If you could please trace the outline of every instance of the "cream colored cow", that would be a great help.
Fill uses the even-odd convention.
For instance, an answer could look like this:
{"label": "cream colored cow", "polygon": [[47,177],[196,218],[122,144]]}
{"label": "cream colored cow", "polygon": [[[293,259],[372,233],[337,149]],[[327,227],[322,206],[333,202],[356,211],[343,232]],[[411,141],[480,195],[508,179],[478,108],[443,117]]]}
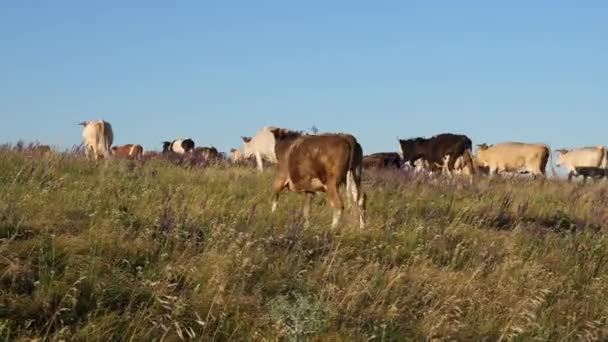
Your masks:
{"label": "cream colored cow", "polygon": [[576,169],[578,167],[589,167],[606,168],[608,165],[606,153],[606,148],[603,146],[592,146],[590,147],[584,147],[572,149],[559,149],[554,152],[560,153],[559,154],[556,160],[556,165],[559,167],[564,167],[568,172],[568,181],[574,176],[580,176]]}
{"label": "cream colored cow", "polygon": [[475,162],[478,167],[487,167],[490,175],[506,172],[523,173],[530,172],[535,179],[538,176],[546,177],[546,166],[550,156],[550,151],[548,146],[544,144],[515,142],[506,142],[498,144],[490,145],[482,144],[477,146],[477,153],[475,157]]}
{"label": "cream colored cow", "polygon": [[88,160],[92,158],[96,160],[100,157],[107,159],[110,157],[110,147],[113,142],[113,132],[110,123],[103,120],[94,120],[90,121],[84,121],[78,124],[84,127],[82,135],[85,148],[85,154]]}

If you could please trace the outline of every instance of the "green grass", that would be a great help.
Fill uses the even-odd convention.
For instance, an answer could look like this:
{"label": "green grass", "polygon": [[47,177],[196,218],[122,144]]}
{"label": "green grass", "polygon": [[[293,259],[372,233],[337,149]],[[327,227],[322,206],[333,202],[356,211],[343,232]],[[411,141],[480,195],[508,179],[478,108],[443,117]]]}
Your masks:
{"label": "green grass", "polygon": [[39,160],[8,151],[0,152],[0,341],[39,339],[60,340],[295,340],[392,341],[415,340],[608,340],[608,186],[602,182],[585,185],[560,181],[498,180],[478,179],[473,185],[458,181],[418,179],[388,172],[365,175],[364,189],[368,195],[368,226],[360,231],[353,215],[346,214],[346,225],[330,233],[331,212],[323,195],[315,197],[311,227],[304,230],[299,212],[301,196],[284,192],[277,213],[270,215],[270,188],[272,171],[259,174],[252,169],[217,166],[206,168],[181,168],[162,160],[150,160],[143,164],[115,161],[106,166],[71,157],[59,156]]}

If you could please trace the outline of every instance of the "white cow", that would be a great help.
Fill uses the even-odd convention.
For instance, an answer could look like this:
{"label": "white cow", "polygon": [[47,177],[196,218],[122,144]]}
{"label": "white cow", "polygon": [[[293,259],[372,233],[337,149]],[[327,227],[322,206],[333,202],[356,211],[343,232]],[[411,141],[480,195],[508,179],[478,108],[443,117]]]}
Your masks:
{"label": "white cow", "polygon": [[603,146],[592,146],[590,147],[582,147],[569,150],[567,149],[559,149],[555,151],[559,154],[556,161],[556,166],[565,168],[568,172],[568,181],[574,176],[580,176],[576,169],[578,167],[587,167],[608,168],[608,163],[606,153],[606,148]]}
{"label": "white cow", "polygon": [[258,170],[263,172],[263,160],[265,160],[276,165],[277,161],[275,151],[275,138],[271,130],[277,128],[275,127],[266,126],[258,130],[255,136],[251,137],[241,137],[243,141],[242,153],[242,157],[246,159],[255,156]]}
{"label": "white cow", "polygon": [[94,120],[90,121],[84,121],[78,124],[84,127],[82,135],[85,148],[85,154],[88,159],[92,158],[96,160],[100,157],[107,159],[110,157],[110,147],[113,142],[113,132],[110,123],[103,120]]}

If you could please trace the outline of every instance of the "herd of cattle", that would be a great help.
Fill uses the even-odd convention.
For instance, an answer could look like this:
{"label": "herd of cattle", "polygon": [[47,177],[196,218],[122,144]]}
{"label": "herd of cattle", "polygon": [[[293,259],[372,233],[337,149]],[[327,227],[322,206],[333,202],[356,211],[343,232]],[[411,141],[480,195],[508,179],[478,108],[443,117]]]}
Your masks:
{"label": "herd of cattle", "polygon": [[[304,194],[303,216],[307,224],[309,216],[311,200],[316,192],[325,192],[333,209],[332,227],[338,226],[344,206],[339,190],[340,185],[346,184],[347,205],[358,209],[360,227],[364,227],[366,198],[361,188],[362,170],[366,168],[410,168],[417,172],[440,173],[450,175],[462,175],[487,174],[491,176],[502,173],[521,174],[531,174],[534,178],[546,176],[546,167],[552,155],[549,146],[539,143],[505,142],[492,145],[479,144],[474,155],[471,139],[464,135],[446,133],[427,138],[418,138],[399,140],[400,152],[376,153],[364,156],[360,145],[353,135],[341,133],[310,134],[278,127],[262,127],[251,137],[241,137],[243,142],[241,149],[232,148],[227,158],[235,164],[248,160],[253,162],[261,172],[265,163],[275,164],[275,178],[272,185],[272,212],[276,210],[280,193],[284,188]],[[138,159],[144,156],[143,146],[135,144],[112,146],[114,137],[111,124],[102,120],[80,122],[86,158],[94,159],[115,157],[119,158]],[[557,149],[556,165],[566,169],[569,180],[575,176],[599,178],[608,176],[608,155],[604,145],[571,149]],[[163,154],[176,155],[196,155],[208,161],[219,160],[223,156],[213,147],[196,147],[193,139],[177,139],[163,142]]]}

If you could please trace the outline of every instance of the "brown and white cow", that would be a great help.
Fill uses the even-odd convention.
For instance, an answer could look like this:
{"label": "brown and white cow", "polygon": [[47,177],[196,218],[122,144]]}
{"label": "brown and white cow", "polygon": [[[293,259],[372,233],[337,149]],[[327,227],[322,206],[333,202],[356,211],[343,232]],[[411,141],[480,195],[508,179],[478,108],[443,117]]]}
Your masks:
{"label": "brown and white cow", "polygon": [[111,149],[114,156],[118,158],[133,159],[140,159],[143,155],[144,151],[142,146],[137,144],[124,144],[126,145],[113,146]]}
{"label": "brown and white cow", "polygon": [[568,172],[568,181],[574,176],[582,175],[588,178],[576,170],[580,167],[603,168],[607,168],[607,163],[606,148],[603,146],[592,146],[590,147],[584,147],[572,149],[559,149],[554,152],[560,153],[559,154],[556,160],[556,166],[565,168]]}
{"label": "brown and white cow", "polygon": [[275,151],[277,159],[277,167],[275,179],[272,188],[272,211],[276,211],[280,192],[286,187],[292,191],[305,194],[303,213],[307,225],[309,221],[311,201],[316,192],[326,192],[333,211],[332,229],[338,225],[345,207],[339,192],[339,187],[346,182],[347,195],[358,206],[360,227],[364,227],[365,215],[365,195],[361,190],[362,167],[362,148],[355,138],[348,134],[333,134],[305,135],[301,133],[273,127],[271,131],[275,139]]}
{"label": "brown and white cow", "polygon": [[538,176],[546,177],[546,166],[550,156],[550,151],[548,145],[537,143],[506,142],[493,145],[482,144],[477,146],[477,153],[474,159],[478,167],[487,167],[490,175],[506,172],[519,173],[531,173],[535,179]]}
{"label": "brown and white cow", "polygon": [[88,159],[92,158],[96,160],[101,156],[107,160],[110,156],[110,147],[113,142],[113,132],[110,123],[103,120],[94,120],[90,121],[84,121],[78,124],[84,127],[82,133],[85,150],[85,154]]}

